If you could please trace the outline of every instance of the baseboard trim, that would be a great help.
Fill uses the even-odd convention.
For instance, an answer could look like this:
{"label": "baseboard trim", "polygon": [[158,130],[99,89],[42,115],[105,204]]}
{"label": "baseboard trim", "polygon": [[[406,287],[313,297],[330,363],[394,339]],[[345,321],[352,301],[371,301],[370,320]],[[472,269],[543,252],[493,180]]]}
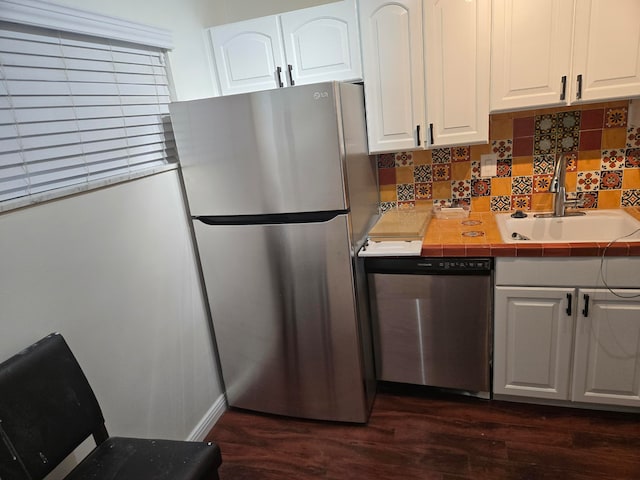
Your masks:
{"label": "baseboard trim", "polygon": [[217,399],[186,439],[188,441],[202,441],[227,409],[226,395],[222,394]]}

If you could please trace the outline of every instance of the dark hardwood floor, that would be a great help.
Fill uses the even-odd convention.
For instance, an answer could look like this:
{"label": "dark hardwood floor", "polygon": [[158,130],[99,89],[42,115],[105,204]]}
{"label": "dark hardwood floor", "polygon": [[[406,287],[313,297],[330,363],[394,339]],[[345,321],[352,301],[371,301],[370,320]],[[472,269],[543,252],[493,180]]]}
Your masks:
{"label": "dark hardwood floor", "polygon": [[224,462],[219,471],[221,480],[296,479],[410,479],[433,480],[489,479],[640,480],[640,414],[608,412],[523,404],[444,394],[430,389],[383,385],[379,389],[368,425],[353,425],[292,419],[235,410],[226,411],[207,437],[220,445]]}

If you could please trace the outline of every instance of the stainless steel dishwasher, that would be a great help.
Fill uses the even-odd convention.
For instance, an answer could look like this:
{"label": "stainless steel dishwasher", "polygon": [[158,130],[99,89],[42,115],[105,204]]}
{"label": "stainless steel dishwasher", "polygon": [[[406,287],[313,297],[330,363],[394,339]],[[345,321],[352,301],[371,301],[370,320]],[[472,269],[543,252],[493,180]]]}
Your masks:
{"label": "stainless steel dishwasher", "polygon": [[457,389],[485,398],[490,398],[492,341],[492,258],[393,258],[379,257],[366,259],[372,315],[376,371],[379,380]]}

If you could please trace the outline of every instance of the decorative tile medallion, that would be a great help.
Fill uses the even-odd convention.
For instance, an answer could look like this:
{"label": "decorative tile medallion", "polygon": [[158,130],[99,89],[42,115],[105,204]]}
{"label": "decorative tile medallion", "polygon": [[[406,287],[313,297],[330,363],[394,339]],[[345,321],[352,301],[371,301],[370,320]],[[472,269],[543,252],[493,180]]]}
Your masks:
{"label": "decorative tile medallion", "polygon": [[512,159],[498,159],[497,164],[497,177],[507,177],[511,176],[512,168]]}
{"label": "decorative tile medallion", "polygon": [[554,174],[555,159],[555,155],[535,155],[533,161],[533,168],[534,174],[540,175],[543,174]]}
{"label": "decorative tile medallion", "polygon": [[509,211],[511,208],[511,196],[492,196],[490,203],[491,211]]}
{"label": "decorative tile medallion", "polygon": [[601,171],[601,176],[599,184],[601,190],[619,189],[622,187],[623,175],[623,170],[611,170],[609,171]]}
{"label": "decorative tile medallion", "polygon": [[432,183],[415,183],[415,200],[428,200],[432,199]]}
{"label": "decorative tile medallion", "polygon": [[530,210],[531,208],[531,195],[511,195],[511,209]]}
{"label": "decorative tile medallion", "polygon": [[640,127],[629,127],[627,130],[627,135],[626,148],[636,148],[640,147]]}
{"label": "decorative tile medallion", "polygon": [[461,235],[465,237],[481,237],[485,235],[485,232],[483,231],[466,231],[465,233],[464,231]]}
{"label": "decorative tile medallion", "polygon": [[542,115],[536,115],[534,118],[534,136],[544,135],[548,135],[554,137],[556,132],[557,124],[557,116],[554,114],[544,114]]}
{"label": "decorative tile medallion", "polygon": [[577,171],[578,157],[577,153],[573,152],[575,153],[565,153],[563,154],[565,159],[566,165],[566,171],[569,172],[573,172]]}
{"label": "decorative tile medallion", "polygon": [[400,152],[395,155],[395,166],[398,167],[405,166],[409,166],[413,165],[413,157],[411,152]]}
{"label": "decorative tile medallion", "polygon": [[472,197],[490,196],[491,192],[491,183],[490,179],[479,178],[475,178],[471,180],[471,193]]}
{"label": "decorative tile medallion", "polygon": [[414,167],[414,181],[418,183],[433,182],[432,171],[432,165],[418,165]]}
{"label": "decorative tile medallion", "polygon": [[433,180],[438,181],[451,180],[451,164],[447,163],[448,164],[432,164],[432,170]]}
{"label": "decorative tile medallion", "polygon": [[557,114],[557,133],[563,132],[564,133],[573,132],[580,129],[581,113],[580,109],[579,110],[571,111],[561,112]]}
{"label": "decorative tile medallion", "polygon": [[458,180],[456,181],[452,181],[451,184],[452,197],[455,199],[470,198],[471,196],[471,180]]}
{"label": "decorative tile medallion", "polygon": [[455,162],[470,161],[470,148],[466,146],[460,146],[456,147],[451,147],[451,161]]}
{"label": "decorative tile medallion", "polygon": [[553,175],[549,174],[542,175],[533,175],[533,193],[542,193],[549,192],[549,189]]}
{"label": "decorative tile medallion", "polygon": [[583,201],[583,207],[581,208],[597,208],[598,202],[598,192],[591,192],[589,193],[584,193],[582,197]]}
{"label": "decorative tile medallion", "polygon": [[542,155],[555,154],[556,150],[556,139],[554,135],[548,134],[542,135],[536,135],[534,138],[534,155]]}
{"label": "decorative tile medallion", "polygon": [[640,189],[629,189],[627,190],[623,190],[622,193],[621,206],[626,207],[636,206],[640,206]]}
{"label": "decorative tile medallion", "polygon": [[636,168],[640,167],[640,147],[635,149],[629,149],[626,151],[625,162],[625,168]]}
{"label": "decorative tile medallion", "polygon": [[437,148],[432,151],[432,164],[442,164],[451,162],[451,148]]}
{"label": "decorative tile medallion", "polygon": [[473,179],[477,179],[481,178],[481,165],[479,161],[471,161],[471,178]]}
{"label": "decorative tile medallion", "polygon": [[510,139],[503,140],[494,140],[491,144],[492,153],[496,154],[499,160],[502,159],[508,159],[512,158],[512,147],[513,141]]}
{"label": "decorative tile medallion", "polygon": [[398,202],[403,201],[411,201],[415,199],[414,192],[414,184],[399,184],[396,186],[397,192],[397,196]]}
{"label": "decorative tile medallion", "polygon": [[605,114],[605,128],[613,128],[622,127],[626,126],[627,120],[627,107],[617,107],[615,108],[607,108]]}
{"label": "decorative tile medallion", "polygon": [[397,208],[396,202],[381,202],[380,205],[381,212],[383,213],[387,211],[392,210]]}
{"label": "decorative tile medallion", "polygon": [[474,226],[481,225],[482,223],[482,221],[478,220],[465,220],[461,222],[462,225],[467,226]]}
{"label": "decorative tile medallion", "polygon": [[603,150],[601,156],[601,170],[619,170],[624,166],[625,162],[625,156],[623,150]]}
{"label": "decorative tile medallion", "polygon": [[576,191],[581,192],[591,192],[599,190],[600,171],[583,171],[577,173],[577,182]]}
{"label": "decorative tile medallion", "polygon": [[516,176],[512,178],[512,195],[522,195],[531,194],[533,190],[533,178],[530,176]]}
{"label": "decorative tile medallion", "polygon": [[400,201],[397,206],[398,210],[410,210],[415,208],[415,202],[413,201]]}
{"label": "decorative tile medallion", "polygon": [[392,154],[379,154],[377,158],[377,163],[379,168],[392,168],[396,166],[395,161],[395,154],[390,153]]}

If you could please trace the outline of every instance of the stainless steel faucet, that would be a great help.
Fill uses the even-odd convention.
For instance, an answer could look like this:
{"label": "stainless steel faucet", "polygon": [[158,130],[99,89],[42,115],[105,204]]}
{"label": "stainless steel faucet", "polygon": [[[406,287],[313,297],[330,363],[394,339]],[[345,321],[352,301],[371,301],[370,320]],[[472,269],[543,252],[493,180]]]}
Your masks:
{"label": "stainless steel faucet", "polygon": [[554,209],[552,213],[535,214],[534,217],[560,217],[585,215],[585,212],[577,211],[567,212],[565,208],[570,207],[576,208],[584,205],[584,199],[581,197],[571,200],[567,199],[565,182],[566,176],[566,170],[567,162],[565,156],[561,154],[555,163],[554,173],[549,190],[549,192],[554,193]]}

